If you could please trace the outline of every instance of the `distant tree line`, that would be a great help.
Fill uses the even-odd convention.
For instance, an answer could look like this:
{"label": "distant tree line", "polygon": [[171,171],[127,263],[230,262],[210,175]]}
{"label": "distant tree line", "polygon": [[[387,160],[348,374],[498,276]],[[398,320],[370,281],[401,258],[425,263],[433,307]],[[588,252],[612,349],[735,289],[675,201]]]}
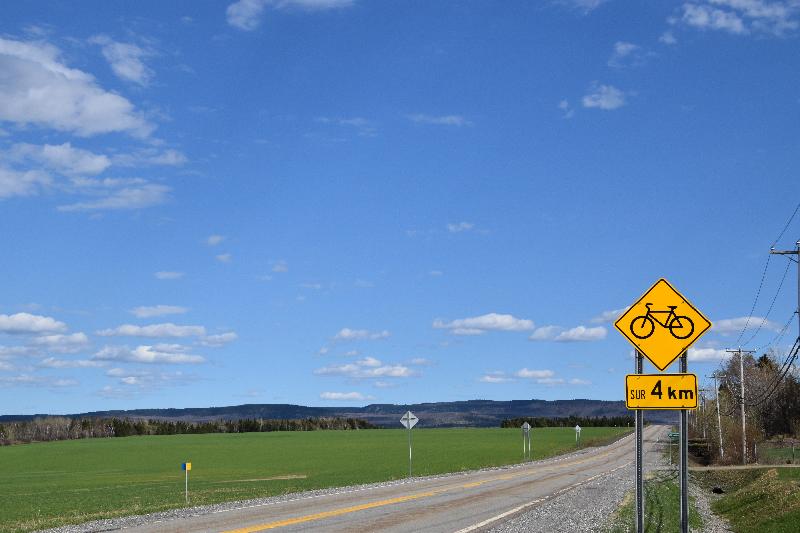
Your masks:
{"label": "distant tree line", "polygon": [[164,435],[218,433],[238,433],[284,431],[348,430],[375,429],[378,427],[362,419],[350,418],[263,419],[248,419],[193,422],[150,419],[146,420],[119,418],[85,418],[75,419],[67,417],[44,417],[27,421],[4,423],[0,425],[0,445],[91,438],[104,438],[146,435]]}
{"label": "distant tree line", "polygon": [[501,423],[501,428],[520,428],[526,421],[533,427],[573,427],[577,425],[584,427],[632,427],[634,424],[634,416],[590,417],[573,416],[564,417],[519,417],[508,419],[504,419]]}

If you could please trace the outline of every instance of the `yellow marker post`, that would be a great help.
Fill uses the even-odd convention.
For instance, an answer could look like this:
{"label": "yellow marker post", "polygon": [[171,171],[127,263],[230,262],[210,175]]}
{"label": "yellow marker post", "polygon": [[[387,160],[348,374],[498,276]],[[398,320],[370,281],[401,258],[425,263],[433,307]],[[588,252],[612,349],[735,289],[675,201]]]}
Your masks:
{"label": "yellow marker post", "polygon": [[186,462],[182,464],[182,468],[185,472],[185,500],[187,505],[189,503],[188,492],[188,482],[189,472],[192,468],[192,462]]}
{"label": "yellow marker post", "polygon": [[696,374],[632,374],[626,376],[626,408],[631,409],[665,410],[678,409],[696,409],[698,396],[697,379]]}

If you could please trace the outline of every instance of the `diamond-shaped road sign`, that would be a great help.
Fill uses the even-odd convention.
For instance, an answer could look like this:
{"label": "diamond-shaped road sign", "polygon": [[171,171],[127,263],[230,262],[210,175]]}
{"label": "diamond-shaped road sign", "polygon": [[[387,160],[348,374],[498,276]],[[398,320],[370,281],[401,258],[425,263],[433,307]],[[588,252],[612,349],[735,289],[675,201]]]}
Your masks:
{"label": "diamond-shaped road sign", "polygon": [[418,419],[411,411],[407,411],[400,419],[401,424],[408,429],[410,429],[414,427],[418,421]]}
{"label": "diamond-shaped road sign", "polygon": [[531,428],[530,424],[526,421],[521,427],[525,432],[529,431]]}
{"label": "diamond-shaped road sign", "polygon": [[615,322],[615,327],[649,360],[662,372],[704,333],[711,327],[711,322],[662,277]]}

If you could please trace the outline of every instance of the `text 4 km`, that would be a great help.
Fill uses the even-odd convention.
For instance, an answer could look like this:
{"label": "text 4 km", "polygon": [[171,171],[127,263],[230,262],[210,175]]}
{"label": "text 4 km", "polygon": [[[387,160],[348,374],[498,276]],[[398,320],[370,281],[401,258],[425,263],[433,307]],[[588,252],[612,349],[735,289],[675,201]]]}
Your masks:
{"label": "text 4 km", "polygon": [[697,379],[695,374],[632,374],[626,376],[626,406],[630,409],[695,409],[697,405]]}

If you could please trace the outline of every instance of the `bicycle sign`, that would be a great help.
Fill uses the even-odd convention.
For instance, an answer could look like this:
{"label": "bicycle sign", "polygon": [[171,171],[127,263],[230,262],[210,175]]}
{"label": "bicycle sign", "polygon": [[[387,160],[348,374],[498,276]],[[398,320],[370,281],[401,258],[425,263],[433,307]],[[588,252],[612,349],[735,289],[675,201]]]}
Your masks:
{"label": "bicycle sign", "polygon": [[704,333],[711,327],[711,323],[703,315],[662,277],[615,322],[615,327],[649,360],[662,372]]}

